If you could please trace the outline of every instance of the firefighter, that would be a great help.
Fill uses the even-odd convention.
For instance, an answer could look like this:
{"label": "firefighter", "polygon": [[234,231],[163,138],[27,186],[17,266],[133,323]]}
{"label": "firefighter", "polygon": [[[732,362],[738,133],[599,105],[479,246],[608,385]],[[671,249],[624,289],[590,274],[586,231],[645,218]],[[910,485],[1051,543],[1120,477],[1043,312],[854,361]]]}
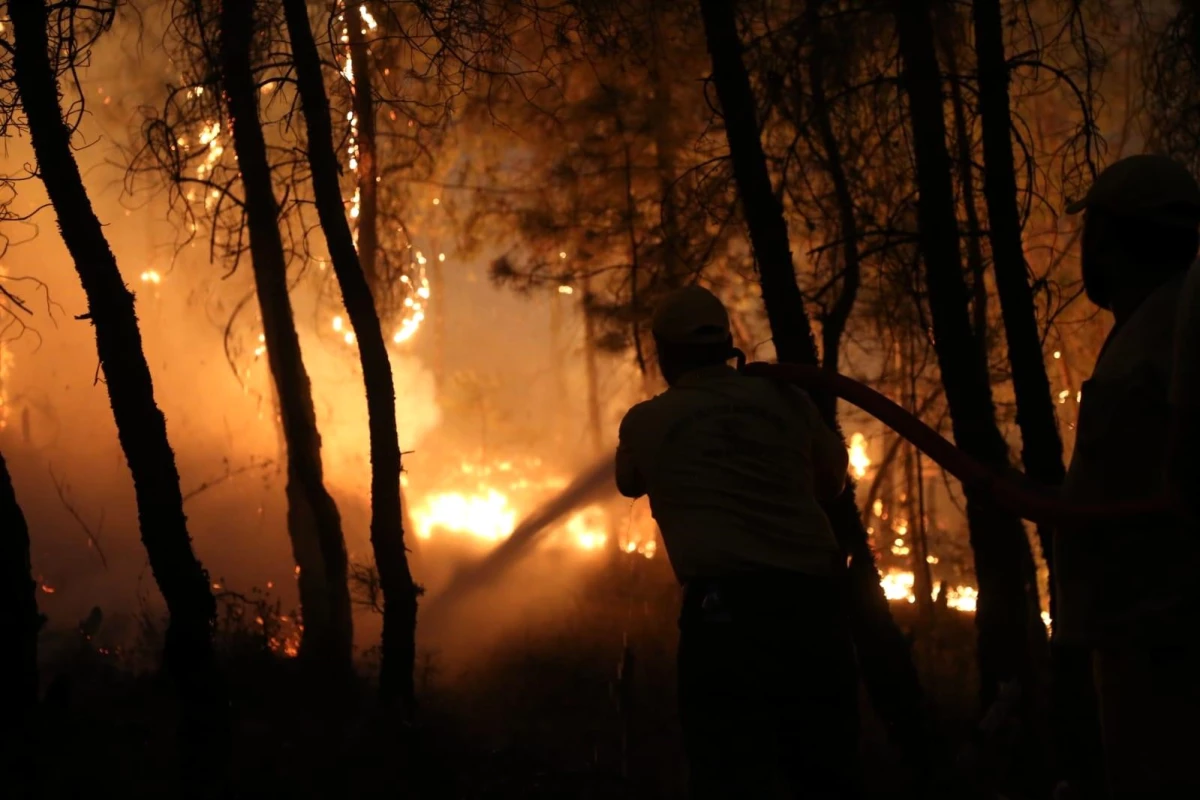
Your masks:
{"label": "firefighter", "polygon": [[741,374],[730,363],[741,356],[733,346],[728,315],[720,300],[703,288],[689,287],[671,294],[657,307],[652,328],[660,369],[668,387],[665,392],[630,409],[621,423],[617,460],[617,487],[631,499],[647,495],[672,567],[683,588],[678,659],[679,713],[690,774],[691,795],[697,798],[856,797],[857,675],[851,638],[844,616],[840,574],[845,566],[821,503],[834,499],[847,485],[848,456],[840,437],[824,423],[813,401],[803,391]]}
{"label": "firefighter", "polygon": [[[1084,198],[1068,207],[1068,213],[1084,213],[1080,252],[1085,291],[1092,303],[1112,313],[1114,323],[1089,379],[1082,386],[1074,452],[1063,489],[1064,499],[1082,505],[1170,496],[1195,503],[1196,485],[1183,489],[1196,438],[1200,400],[1197,396],[1200,278],[1192,265],[1200,247],[1200,187],[1186,169],[1166,157],[1141,155],[1120,160],[1102,172]],[[1115,522],[1060,530],[1055,547],[1057,602],[1054,635],[1059,643],[1091,650],[1107,782],[1114,798],[1200,797],[1200,774],[1192,760],[1200,749],[1200,655],[1196,635],[1198,605],[1194,583],[1199,565],[1196,522],[1182,501],[1166,523]]]}

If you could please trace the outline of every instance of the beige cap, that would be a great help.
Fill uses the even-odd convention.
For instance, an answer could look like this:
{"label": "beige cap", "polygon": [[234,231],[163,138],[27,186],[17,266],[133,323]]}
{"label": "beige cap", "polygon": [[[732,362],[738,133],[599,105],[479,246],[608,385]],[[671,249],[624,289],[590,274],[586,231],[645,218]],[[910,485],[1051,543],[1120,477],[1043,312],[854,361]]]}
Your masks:
{"label": "beige cap", "polygon": [[730,336],[730,323],[727,311],[721,302],[713,293],[699,286],[689,286],[670,293],[664,298],[655,310],[652,323],[652,332],[656,339],[675,344],[719,344],[728,340]]}
{"label": "beige cap", "polygon": [[1102,210],[1117,216],[1146,219],[1184,227],[1195,227],[1200,224],[1200,185],[1186,168],[1169,157],[1150,154],[1144,154],[1124,158],[1105,168],[1098,176],[1085,196],[1066,207],[1066,214],[1076,214],[1087,209]]}

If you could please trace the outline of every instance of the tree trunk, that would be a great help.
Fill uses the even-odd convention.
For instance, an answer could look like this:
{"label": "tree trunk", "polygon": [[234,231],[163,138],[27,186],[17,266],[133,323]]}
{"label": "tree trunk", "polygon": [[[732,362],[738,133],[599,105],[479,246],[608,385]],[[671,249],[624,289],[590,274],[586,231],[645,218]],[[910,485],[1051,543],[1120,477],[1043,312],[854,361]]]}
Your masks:
{"label": "tree trunk", "polygon": [[826,39],[821,28],[820,13],[823,0],[810,0],[806,5],[805,18],[811,43],[808,63],[812,102],[812,117],[824,152],[826,169],[833,187],[838,212],[839,232],[842,242],[842,290],[822,325],[823,367],[832,372],[838,372],[841,342],[856,300],[861,277],[860,259],[858,250],[859,238],[855,204],[846,174],[839,143],[834,130],[825,89],[824,67]]}
{"label": "tree trunk", "polygon": [[588,430],[594,457],[599,457],[604,450],[603,435],[603,424],[599,391],[598,362],[596,324],[594,314],[588,309],[592,300],[591,277],[585,272],[582,278],[582,288],[581,308],[584,327],[584,359],[588,421]]}
{"label": "tree trunk", "polygon": [[[949,408],[955,442],[965,453],[1001,471],[1009,467],[1007,445],[996,423],[987,364],[973,332],[969,312],[969,296],[962,268],[949,153],[947,147],[940,72],[938,67],[928,0],[893,0],[903,67],[901,82],[908,99],[916,163],[918,243],[922,255],[936,351]],[[981,695],[986,706],[996,699],[1001,683],[1018,680],[1027,691],[1033,687],[1034,670],[1030,624],[1039,617],[1032,558],[1022,522],[1013,515],[1001,512],[976,489],[964,487],[979,590],[976,624],[978,628]]]}
{"label": "tree trunk", "polygon": [[[973,3],[984,160],[984,194],[987,207],[994,270],[1005,329],[1017,407],[1016,420],[1022,435],[1022,460],[1027,476],[1048,487],[1059,487],[1065,477],[1063,450],[1037,322],[1036,310],[1023,249],[1011,131],[1012,122],[1008,90],[1009,72],[1004,50],[1003,20],[999,0],[977,0]],[[1044,557],[1052,572],[1052,532],[1048,525],[1037,526]]]}
{"label": "tree trunk", "polygon": [[[735,14],[730,0],[701,0],[700,4],[712,66],[712,77],[722,109],[734,175],[757,264],[764,303],[779,360],[816,365],[818,361],[814,339],[795,274],[782,204],[773,192],[754,108],[754,97],[743,59]],[[828,510],[841,546],[850,558],[848,578],[851,622],[864,680],[874,706],[894,737],[920,771],[927,768],[930,728],[919,683],[906,639],[893,621],[851,486]],[[822,403],[827,422],[836,429],[833,401]]]}
{"label": "tree trunk", "polygon": [[71,148],[71,133],[58,104],[60,87],[49,58],[49,14],[45,2],[29,0],[8,5],[14,35],[13,76],[20,95],[41,179],[58,218],[60,233],[77,271],[88,302],[88,315],[95,329],[98,354],[121,445],[133,478],[142,540],[156,581],[170,614],[164,653],[165,668],[176,682],[182,705],[183,752],[187,784],[194,790],[225,768],[228,706],[216,663],[212,638],[216,610],[208,576],[192,550],[174,454],[168,440],[165,417],[156,404],[151,374],[143,350],[132,294],[126,286],[87,193]]}
{"label": "tree trunk", "polygon": [[361,268],[377,304],[382,300],[383,283],[379,273],[378,254],[378,216],[376,120],[370,52],[363,33],[359,9],[362,4],[355,2],[346,7],[347,22],[352,68],[353,113],[355,117],[357,154],[356,176],[359,195],[359,212],[356,222],[357,250]]}
{"label": "tree trunk", "polygon": [[277,392],[288,457],[288,528],[299,573],[299,589],[304,626],[300,657],[337,677],[348,677],[352,669],[352,620],[347,574],[347,557],[338,508],[324,486],[319,437],[309,377],[305,370],[288,291],[286,259],[278,223],[279,207],[273,192],[271,170],[258,112],[258,97],[250,58],[256,3],[252,0],[223,0],[220,19],[221,78],[232,126],[233,142],[242,178],[251,257],[263,326],[268,362]]}
{"label": "tree trunk", "polygon": [[34,751],[34,717],[38,700],[37,643],[42,620],[37,607],[36,595],[37,585],[33,579],[27,523],[17,500],[4,457],[0,453],[0,642],[4,643],[7,678],[0,687],[0,763],[17,787],[32,788],[31,756]]}
{"label": "tree trunk", "polygon": [[652,3],[647,8],[650,27],[651,50],[648,62],[648,75],[655,102],[650,106],[648,124],[653,133],[655,149],[655,167],[659,186],[662,234],[662,265],[663,285],[666,290],[675,290],[686,283],[687,271],[684,265],[684,249],[676,205],[671,197],[678,177],[677,153],[679,146],[672,106],[671,82],[664,78],[662,67],[664,57],[661,26],[658,12]]}
{"label": "tree trunk", "polygon": [[[950,94],[955,132],[956,155],[959,180],[967,229],[965,238],[966,262],[972,278],[972,309],[973,329],[986,358],[989,331],[988,320],[989,295],[985,278],[985,267],[981,242],[982,232],[976,202],[972,140],[968,124],[965,101],[959,79],[950,82]],[[958,61],[955,49],[960,38],[959,19],[953,7],[945,6],[946,18],[941,21],[940,30],[942,47],[950,72],[957,77]]]}
{"label": "tree trunk", "polygon": [[[984,193],[987,206],[995,276],[1005,328],[1017,408],[1017,422],[1023,439],[1022,460],[1027,475],[1044,486],[1060,486],[1065,476],[1062,445],[1036,317],[1036,309],[1023,250],[1011,132],[1012,122],[1008,89],[1010,74],[1004,51],[1004,23],[999,0],[976,0],[973,5],[985,169]],[[1063,773],[1077,781],[1084,778],[1100,737],[1090,667],[1086,653],[1069,646],[1051,645],[1051,704],[1055,749]],[[1052,526],[1043,523],[1036,527],[1049,574],[1049,607],[1052,620],[1056,612]]]}
{"label": "tree trunk", "polygon": [[295,62],[297,83],[306,125],[308,150],[316,207],[349,319],[357,340],[367,399],[371,467],[372,513],[370,536],[384,600],[380,697],[387,706],[398,703],[404,714],[412,711],[414,699],[413,676],[418,593],[406,558],[400,490],[401,454],[398,438],[395,392],[388,351],[366,276],[357,255],[341,196],[329,109],[317,47],[312,33],[304,0],[284,0],[283,4]]}

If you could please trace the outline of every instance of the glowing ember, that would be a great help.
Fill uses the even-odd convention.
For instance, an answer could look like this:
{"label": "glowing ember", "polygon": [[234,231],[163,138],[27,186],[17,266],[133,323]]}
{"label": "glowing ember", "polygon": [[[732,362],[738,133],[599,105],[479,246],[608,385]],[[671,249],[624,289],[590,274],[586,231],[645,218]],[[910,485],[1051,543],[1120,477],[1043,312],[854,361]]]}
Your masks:
{"label": "glowing ember", "polygon": [[148,270],[141,273],[140,277],[143,282],[153,284],[160,284],[162,280],[162,275],[155,270]]}
{"label": "glowing ember", "polygon": [[368,10],[365,3],[359,6],[359,12],[362,19],[368,29],[374,31],[378,27],[378,23]]}
{"label": "glowing ember", "polygon": [[852,435],[849,450],[849,460],[850,466],[856,478],[863,478],[872,462],[866,452],[866,441],[864,435],[857,432]]}

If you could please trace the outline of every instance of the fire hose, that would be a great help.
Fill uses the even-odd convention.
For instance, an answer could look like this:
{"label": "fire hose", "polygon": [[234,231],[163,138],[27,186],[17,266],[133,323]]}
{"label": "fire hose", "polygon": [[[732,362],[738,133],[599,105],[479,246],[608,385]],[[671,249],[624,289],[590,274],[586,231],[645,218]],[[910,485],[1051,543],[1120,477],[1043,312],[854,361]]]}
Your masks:
{"label": "fire hose", "polygon": [[843,375],[826,371],[816,366],[757,362],[743,366],[742,373],[749,376],[767,378],[808,390],[835,395],[873,416],[924,453],[969,490],[984,495],[999,508],[1027,520],[1068,527],[1123,520],[1150,521],[1161,518],[1171,518],[1180,512],[1167,494],[1146,500],[1098,505],[1078,505],[1061,500],[1054,491],[1029,485],[1024,475],[1014,469],[1003,473],[972,458],[905,409],[870,387]]}
{"label": "fire hose", "polygon": [[[816,366],[754,362],[739,368],[747,376],[765,378],[813,392],[832,394],[870,414],[928,456],[968,490],[988,498],[998,508],[1028,520],[1068,527],[1123,520],[1148,522],[1174,518],[1179,512],[1167,495],[1143,501],[1086,506],[1065,502],[1049,491],[1028,485],[1024,475],[1014,469],[1004,473],[972,458],[904,408],[864,384],[837,373],[828,372]],[[502,544],[487,556],[457,572],[446,588],[423,605],[425,617],[434,616],[462,596],[488,583],[521,557],[540,535],[572,511],[615,492],[613,459],[605,456],[580,475],[571,485],[525,518]]]}

